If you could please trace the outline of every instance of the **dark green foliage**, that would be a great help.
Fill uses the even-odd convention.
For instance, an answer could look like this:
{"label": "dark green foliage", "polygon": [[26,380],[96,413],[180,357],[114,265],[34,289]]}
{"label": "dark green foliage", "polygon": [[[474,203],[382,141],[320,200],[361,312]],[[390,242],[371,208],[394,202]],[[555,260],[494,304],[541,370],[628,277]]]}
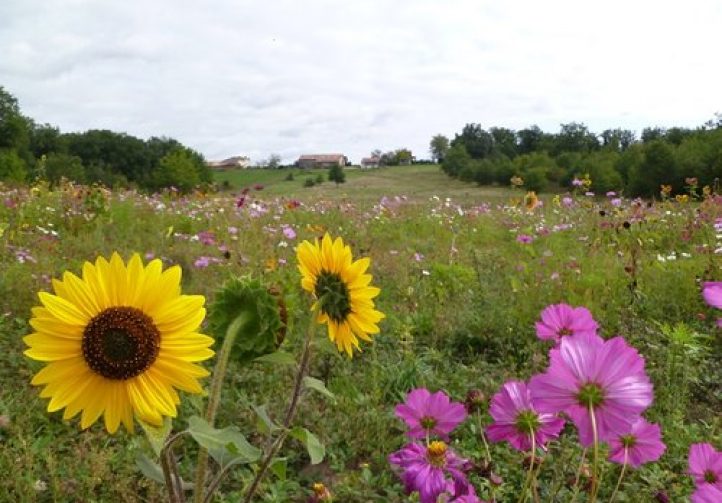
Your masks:
{"label": "dark green foliage", "polygon": [[675,190],[681,189],[682,182],[677,173],[677,164],[672,146],[662,140],[654,140],[644,145],[644,159],[641,164],[632,166],[628,175],[629,186],[632,193],[647,196],[657,195],[661,184],[671,184]]}
{"label": "dark green foliage", "polygon": [[306,187],[313,187],[315,184],[314,179],[309,177],[305,179],[304,182],[303,186]]}
{"label": "dark green foliage", "polygon": [[27,174],[27,167],[25,161],[18,155],[16,151],[8,149],[0,149],[0,181],[6,181],[19,183],[25,181]]}
{"label": "dark green foliage", "polygon": [[463,146],[471,157],[475,159],[480,159],[485,158],[491,155],[494,147],[494,139],[492,135],[481,128],[480,124],[466,124],[462,130],[461,134],[457,134],[451,144],[452,147],[459,146]]}
{"label": "dark green foliage", "polygon": [[432,139],[430,143],[430,149],[431,157],[434,162],[441,163],[444,159],[449,148],[449,141],[447,137],[440,134],[436,134]]}
{"label": "dark green foliage", "polygon": [[464,145],[459,144],[457,143],[450,148],[442,165],[442,170],[450,176],[455,178],[460,176],[460,173],[469,165],[471,158]]}
{"label": "dark green foliage", "polygon": [[68,154],[60,153],[50,153],[46,158],[44,164],[44,176],[52,185],[56,185],[64,178],[70,181],[81,183],[86,182],[86,174],[82,161],[79,157]]}
{"label": "dark green foliage", "polygon": [[247,277],[233,277],[227,281],[215,295],[215,299],[209,310],[209,322],[211,332],[220,345],[231,330],[235,332],[231,356],[232,360],[239,363],[248,363],[254,359],[277,350],[284,338],[286,329],[285,308],[281,303],[280,298],[273,294],[260,281]]}
{"label": "dark green foliage", "polygon": [[337,185],[341,183],[345,183],[345,173],[343,167],[338,165],[335,165],[330,168],[328,175],[328,180],[336,183]]}

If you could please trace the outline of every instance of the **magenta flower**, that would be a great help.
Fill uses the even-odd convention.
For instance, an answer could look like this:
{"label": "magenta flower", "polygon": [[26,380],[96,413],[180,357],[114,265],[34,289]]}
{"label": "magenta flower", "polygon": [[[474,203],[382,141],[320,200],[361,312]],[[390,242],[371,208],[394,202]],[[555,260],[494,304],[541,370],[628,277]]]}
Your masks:
{"label": "magenta flower", "polygon": [[717,451],[708,443],[698,443],[690,446],[688,463],[689,463],[688,473],[694,478],[697,487],[713,486],[722,491],[722,452]]}
{"label": "magenta flower", "polygon": [[547,441],[558,437],[566,422],[555,414],[537,412],[533,405],[526,383],[519,381],[509,381],[502,386],[501,390],[493,396],[489,412],[494,420],[493,424],[487,427],[488,438],[493,442],[507,441],[516,449],[522,451],[532,450],[532,433],[534,437],[535,446],[543,446]]}
{"label": "magenta flower", "polygon": [[395,411],[396,416],[404,421],[410,429],[407,433],[409,437],[422,439],[430,435],[436,435],[448,441],[448,434],[459,424],[465,420],[467,415],[464,405],[459,402],[451,402],[449,398],[444,392],[440,391],[432,394],[426,388],[418,388],[408,393],[405,402],[396,406]]}
{"label": "magenta flower", "polygon": [[517,236],[516,241],[523,244],[530,244],[532,243],[534,239],[531,235],[521,234]]}
{"label": "magenta flower", "polygon": [[637,468],[643,464],[658,460],[666,449],[665,445],[661,439],[661,431],[659,425],[649,423],[644,418],[639,417],[633,425],[628,433],[609,440],[609,445],[610,451],[608,459],[613,462],[621,464],[625,463],[634,468]]}
{"label": "magenta flower", "polygon": [[432,441],[428,447],[415,442],[408,444],[389,456],[389,462],[401,468],[400,476],[405,486],[407,493],[418,492],[422,503],[436,503],[441,494],[447,494],[453,497],[470,494],[469,485],[464,472],[470,467],[468,461],[460,457],[443,442],[439,441]]}
{"label": "magenta flower", "polygon": [[536,330],[538,338],[544,340],[553,340],[558,344],[564,336],[579,335],[597,337],[598,324],[593,318],[591,313],[586,307],[573,307],[567,304],[562,303],[548,306],[541,312],[541,321],[536,322]]}
{"label": "magenta flower", "polygon": [[[722,282],[705,282],[703,285],[703,289],[702,294],[705,301],[710,306],[718,309],[722,309]],[[716,324],[722,328],[722,319],[718,319]]]}
{"label": "magenta flower", "polygon": [[585,448],[593,443],[592,412],[595,419],[599,441],[604,441],[628,433],[636,419],[653,401],[652,385],[644,369],[645,361],[636,350],[628,345],[621,336],[605,341],[599,338],[583,337],[563,337],[559,346],[550,351],[550,365],[546,373],[532,377],[529,386],[534,405],[538,411],[551,413],[566,412],[578,428],[580,441]]}
{"label": "magenta flower", "polygon": [[718,503],[722,502],[722,490],[721,490],[714,486],[708,484],[698,488],[695,492],[691,497],[691,503]]}
{"label": "magenta flower", "polygon": [[295,239],[297,235],[293,228],[289,226],[284,226],[282,231],[284,236],[288,239],[291,240]]}

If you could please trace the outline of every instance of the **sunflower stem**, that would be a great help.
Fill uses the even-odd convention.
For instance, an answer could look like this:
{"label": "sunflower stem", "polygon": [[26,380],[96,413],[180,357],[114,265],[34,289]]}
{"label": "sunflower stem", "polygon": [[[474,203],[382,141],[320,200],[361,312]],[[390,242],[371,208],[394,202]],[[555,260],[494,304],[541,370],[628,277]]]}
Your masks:
{"label": "sunflower stem", "polygon": [[178,496],[177,496],[175,483],[174,483],[169,461],[165,448],[161,453],[160,458],[160,462],[165,482],[165,485],[168,492],[169,503],[180,503]]}
{"label": "sunflower stem", "polygon": [[598,474],[599,450],[599,445],[598,432],[594,408],[590,402],[588,409],[590,415],[593,435],[593,447],[594,451],[593,455],[592,474],[592,484],[589,501],[591,503],[595,503],[597,498],[597,494],[599,486]]}
{"label": "sunflower stem", "polygon": [[622,481],[626,471],[628,459],[628,447],[625,447],[624,453],[624,457],[622,469],[617,483],[613,493],[608,503],[613,503],[615,500],[622,483]]}
{"label": "sunflower stem", "polygon": [[183,492],[182,483],[174,460],[172,456],[172,449],[174,445],[187,431],[182,431],[173,435],[166,440],[159,454],[160,462],[166,486],[168,490],[170,503],[182,503],[186,500]]}
{"label": "sunflower stem", "polygon": [[257,473],[253,480],[242,503],[250,503],[272,462],[275,455],[279,451],[288,435],[292,423],[296,414],[301,395],[303,380],[310,360],[312,341],[315,333],[317,309],[312,309],[301,358],[295,379],[294,386],[290,402],[282,425],[284,429],[266,454]]}
{"label": "sunflower stem", "polygon": [[[243,331],[244,326],[252,321],[252,314],[245,311],[238,315],[227,328],[222,347],[218,354],[218,359],[214,370],[205,418],[209,425],[213,427],[218,407],[220,403],[221,392],[230,356],[235,340],[237,334]],[[194,487],[194,503],[202,503],[204,498],[204,489],[206,481],[206,474],[208,462],[208,449],[201,447],[198,454]]]}

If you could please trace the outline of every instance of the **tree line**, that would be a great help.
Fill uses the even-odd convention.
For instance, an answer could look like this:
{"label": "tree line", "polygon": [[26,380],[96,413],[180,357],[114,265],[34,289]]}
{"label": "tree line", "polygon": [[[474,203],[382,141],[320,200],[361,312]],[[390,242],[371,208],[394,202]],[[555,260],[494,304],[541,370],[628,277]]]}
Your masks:
{"label": "tree line", "polygon": [[521,177],[529,190],[542,191],[555,185],[568,187],[573,179],[588,175],[592,182],[592,190],[599,193],[622,190],[630,196],[653,196],[658,194],[661,185],[670,185],[674,192],[682,192],[693,178],[698,186],[716,186],[722,176],[722,114],[717,114],[715,118],[696,128],[673,128],[650,127],[644,129],[638,139],[634,131],[623,129],[608,129],[599,134],[592,133],[583,123],[574,122],[562,124],[558,133],[545,133],[537,125],[516,131],[507,128],[493,127],[486,130],[476,123],[467,124],[451,141],[442,135],[435,135],[430,142],[431,155],[449,176],[482,185],[508,185],[513,176]]}
{"label": "tree line", "polygon": [[174,187],[186,193],[197,186],[212,183],[212,175],[202,155],[172,138],[158,137],[143,140],[127,134],[104,130],[90,130],[78,133],[62,133],[58,128],[48,124],[38,124],[32,119],[23,115],[16,98],[0,86],[0,181],[20,183],[38,179],[44,179],[55,185],[63,178],[80,183],[101,183],[109,187],[136,187],[147,190],[156,190],[167,187]]}

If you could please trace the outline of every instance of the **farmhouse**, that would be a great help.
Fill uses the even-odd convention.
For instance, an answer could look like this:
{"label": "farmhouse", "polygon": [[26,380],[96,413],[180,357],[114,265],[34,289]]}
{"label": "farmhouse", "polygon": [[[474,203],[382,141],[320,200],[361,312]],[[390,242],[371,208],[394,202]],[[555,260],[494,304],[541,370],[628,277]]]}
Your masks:
{"label": "farmhouse", "polygon": [[219,161],[208,161],[207,166],[211,169],[220,171],[224,171],[228,169],[247,169],[250,165],[250,158],[246,156],[235,156]]}
{"label": "farmhouse", "polygon": [[301,168],[327,168],[335,165],[342,166],[346,165],[348,160],[346,156],[342,154],[306,154],[300,156],[296,163],[297,166]]}
{"label": "farmhouse", "polygon": [[362,158],[361,162],[361,166],[364,168],[376,168],[380,166],[381,158],[378,156],[374,155],[370,157]]}

